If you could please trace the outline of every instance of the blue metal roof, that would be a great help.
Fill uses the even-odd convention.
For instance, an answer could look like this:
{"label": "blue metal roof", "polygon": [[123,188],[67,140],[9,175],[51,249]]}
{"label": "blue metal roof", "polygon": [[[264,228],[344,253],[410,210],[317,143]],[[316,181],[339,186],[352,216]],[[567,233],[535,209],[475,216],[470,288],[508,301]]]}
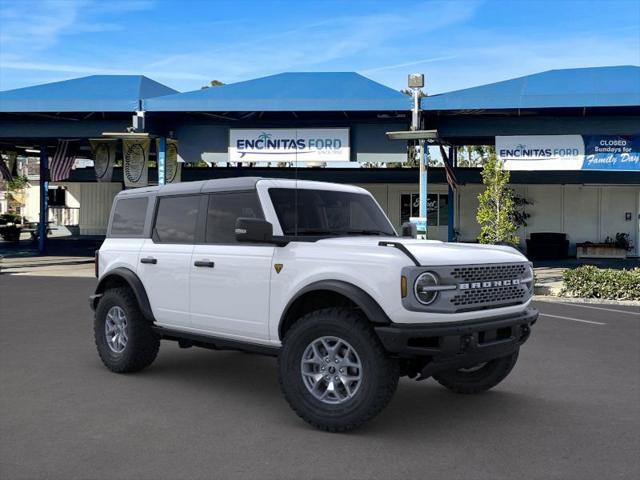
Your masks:
{"label": "blue metal roof", "polygon": [[222,86],[150,99],[144,102],[145,110],[172,112],[179,111],[202,112],[265,111],[367,111],[410,110],[411,104],[410,97],[358,74],[354,72],[304,72],[300,73],[284,73]]}
{"label": "blue metal roof", "polygon": [[450,110],[525,109],[563,108],[580,107],[605,107],[640,106],[640,66],[613,66],[611,67],[600,67],[554,70],[476,87],[426,97],[422,98],[422,108],[427,111]]}
{"label": "blue metal roof", "polygon": [[0,112],[131,112],[139,109],[139,101],[146,98],[177,93],[177,91],[144,76],[138,75],[95,75],[69,80],[4,91],[0,92]]}

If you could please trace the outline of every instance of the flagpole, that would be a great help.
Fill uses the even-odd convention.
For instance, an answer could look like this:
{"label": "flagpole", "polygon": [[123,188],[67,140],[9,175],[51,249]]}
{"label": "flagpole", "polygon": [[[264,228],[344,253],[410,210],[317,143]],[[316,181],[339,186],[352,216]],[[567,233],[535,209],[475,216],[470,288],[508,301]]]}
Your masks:
{"label": "flagpole", "polygon": [[40,146],[39,184],[40,182],[40,207],[38,231],[38,250],[41,255],[45,254],[46,248],[47,229],[48,215],[48,172],[49,168],[48,163],[48,158],[46,148],[46,143],[42,143]]}

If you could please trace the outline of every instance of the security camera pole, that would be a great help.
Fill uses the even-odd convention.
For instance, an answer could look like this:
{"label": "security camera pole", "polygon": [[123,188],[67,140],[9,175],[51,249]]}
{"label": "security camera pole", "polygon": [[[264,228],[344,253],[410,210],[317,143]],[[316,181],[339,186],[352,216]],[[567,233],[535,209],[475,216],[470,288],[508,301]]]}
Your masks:
{"label": "security camera pole", "polygon": [[[424,139],[419,139],[416,153],[419,165],[419,214],[420,220],[417,225],[418,233],[418,238],[426,238],[427,226],[427,166],[426,164],[427,158]],[[408,75],[408,85],[412,93],[413,102],[411,131],[416,131],[420,129],[419,120],[420,98],[421,89],[424,87],[424,74],[417,73]]]}

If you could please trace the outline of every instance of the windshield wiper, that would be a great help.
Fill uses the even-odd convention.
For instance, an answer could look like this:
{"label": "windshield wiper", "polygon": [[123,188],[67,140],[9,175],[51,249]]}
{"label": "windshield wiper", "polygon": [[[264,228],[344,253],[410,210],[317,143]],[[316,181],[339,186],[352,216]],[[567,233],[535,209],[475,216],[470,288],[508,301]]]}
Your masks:
{"label": "windshield wiper", "polygon": [[363,229],[361,230],[350,230],[342,232],[341,233],[352,235],[367,235],[388,236],[394,236],[393,234],[379,230],[371,230]]}
{"label": "windshield wiper", "polygon": [[334,232],[325,230],[313,229],[298,229],[297,232],[287,232],[287,235],[311,235],[322,236],[326,235],[330,236],[339,235],[341,232]]}

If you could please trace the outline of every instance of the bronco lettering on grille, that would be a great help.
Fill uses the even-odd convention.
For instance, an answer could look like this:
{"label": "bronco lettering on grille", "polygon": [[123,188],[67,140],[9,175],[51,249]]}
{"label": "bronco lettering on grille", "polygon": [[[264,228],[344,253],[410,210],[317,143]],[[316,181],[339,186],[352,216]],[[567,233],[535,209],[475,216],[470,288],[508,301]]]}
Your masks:
{"label": "bronco lettering on grille", "polygon": [[520,279],[508,279],[506,280],[498,280],[481,282],[465,283],[461,283],[457,285],[460,290],[465,290],[485,288],[500,287],[505,286],[520,285]]}

